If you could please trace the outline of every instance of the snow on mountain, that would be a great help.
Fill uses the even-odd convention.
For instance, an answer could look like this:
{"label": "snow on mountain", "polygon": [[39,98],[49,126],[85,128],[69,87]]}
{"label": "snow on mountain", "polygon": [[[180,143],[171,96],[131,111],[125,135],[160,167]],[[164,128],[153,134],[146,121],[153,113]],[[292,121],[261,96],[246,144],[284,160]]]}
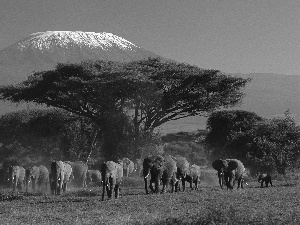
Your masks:
{"label": "snow on mountain", "polygon": [[123,38],[110,33],[103,32],[99,33],[92,32],[72,31],[49,31],[43,32],[34,33],[23,39],[0,51],[0,84],[15,84],[25,80],[34,71],[40,71],[52,69],[57,63],[74,62],[78,62],[90,59],[97,60],[130,61],[144,59],[150,57],[158,57],[158,55],[137,46]]}
{"label": "snow on mountain", "polygon": [[28,48],[39,49],[43,51],[54,51],[53,48],[60,47],[68,49],[73,47],[69,43],[75,44],[81,47],[100,48],[104,50],[108,50],[115,45],[121,49],[128,50],[133,50],[139,47],[126,40],[113,34],[104,32],[100,33],[90,32],[84,32],[78,31],[74,32],[66,31],[48,31],[46,32],[42,32],[34,33],[25,39],[15,44],[14,46],[21,51]]}

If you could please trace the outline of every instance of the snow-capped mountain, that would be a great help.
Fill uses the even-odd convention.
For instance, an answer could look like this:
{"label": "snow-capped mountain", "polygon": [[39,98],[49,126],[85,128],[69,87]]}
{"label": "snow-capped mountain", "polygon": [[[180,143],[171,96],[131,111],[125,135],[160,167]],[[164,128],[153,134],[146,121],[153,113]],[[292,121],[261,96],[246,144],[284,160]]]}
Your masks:
{"label": "snow-capped mountain", "polygon": [[92,32],[72,31],[49,31],[45,32],[34,33],[12,45],[0,51],[0,84],[14,84],[26,80],[27,77],[35,71],[39,71],[52,69],[57,63],[74,62],[78,62],[90,59],[97,60],[130,61],[144,59],[150,57],[158,57],[158,55],[137,46],[123,38],[110,33],[103,32],[99,33]]}

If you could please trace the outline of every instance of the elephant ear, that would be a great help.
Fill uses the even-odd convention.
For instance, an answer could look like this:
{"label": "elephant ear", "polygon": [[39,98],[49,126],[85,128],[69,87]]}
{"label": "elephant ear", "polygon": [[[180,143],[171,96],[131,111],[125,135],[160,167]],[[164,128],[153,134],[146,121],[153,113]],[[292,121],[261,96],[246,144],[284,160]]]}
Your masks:
{"label": "elephant ear", "polygon": [[237,169],[238,165],[239,164],[235,161],[228,161],[228,163],[227,170],[230,171]]}
{"label": "elephant ear", "polygon": [[221,169],[226,167],[227,166],[227,162],[226,161],[221,159],[218,159],[212,162],[212,166],[215,170],[220,171]]}

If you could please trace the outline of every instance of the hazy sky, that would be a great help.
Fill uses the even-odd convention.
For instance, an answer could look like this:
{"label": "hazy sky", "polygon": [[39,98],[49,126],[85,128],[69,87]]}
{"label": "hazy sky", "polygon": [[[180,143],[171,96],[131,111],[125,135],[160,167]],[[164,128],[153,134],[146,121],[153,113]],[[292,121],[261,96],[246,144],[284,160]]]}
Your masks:
{"label": "hazy sky", "polygon": [[84,0],[0,0],[0,49],[10,45],[32,33],[45,31],[62,30],[104,32],[109,32],[122,37],[135,44],[162,56],[182,62],[193,64],[208,69],[218,69],[224,72],[235,73],[239,72],[244,73],[260,72],[267,73],[292,74],[300,74],[300,0],[294,0]]}

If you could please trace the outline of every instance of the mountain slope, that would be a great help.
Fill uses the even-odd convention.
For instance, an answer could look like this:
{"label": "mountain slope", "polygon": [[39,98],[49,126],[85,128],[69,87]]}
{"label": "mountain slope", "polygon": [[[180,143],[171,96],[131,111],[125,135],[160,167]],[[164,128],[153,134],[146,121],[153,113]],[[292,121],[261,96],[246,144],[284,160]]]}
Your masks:
{"label": "mountain slope", "polygon": [[92,32],[70,31],[49,31],[45,32],[35,33],[0,51],[0,76],[1,84],[15,84],[24,80],[34,71],[39,71],[52,69],[58,62],[62,63],[69,62],[78,62],[91,59],[92,60],[128,61],[145,59],[149,57],[158,57],[158,55],[137,46],[121,37],[105,32],[98,33]]}

